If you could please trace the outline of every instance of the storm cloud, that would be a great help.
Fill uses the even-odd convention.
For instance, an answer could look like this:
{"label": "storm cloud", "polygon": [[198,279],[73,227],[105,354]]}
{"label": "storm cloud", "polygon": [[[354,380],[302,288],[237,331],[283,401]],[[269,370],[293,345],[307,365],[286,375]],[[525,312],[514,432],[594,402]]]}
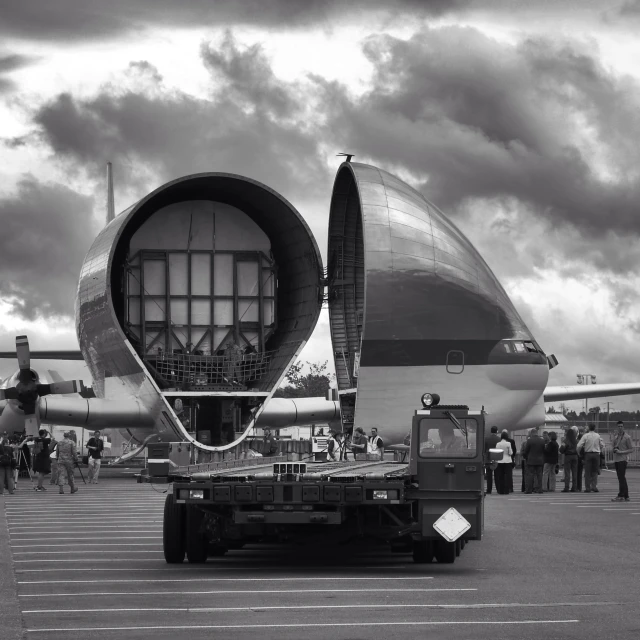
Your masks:
{"label": "storm cloud", "polygon": [[12,91],[16,86],[15,82],[7,75],[14,71],[18,70],[35,62],[37,57],[14,53],[4,53],[0,52],[0,94]]}
{"label": "storm cloud", "polygon": [[92,217],[92,199],[81,195],[61,185],[40,183],[34,176],[26,176],[21,181],[15,194],[0,199],[0,220],[2,227],[0,238],[0,299],[12,305],[14,314],[23,318],[32,320],[38,317],[73,316],[78,277],[84,256],[98,230]]}
{"label": "storm cloud", "polygon": [[295,83],[280,83],[274,76],[260,46],[239,48],[229,35],[218,49],[202,46],[202,60],[213,77],[211,98],[197,98],[178,91],[164,89],[158,71],[147,63],[137,61],[134,71],[142,71],[155,85],[152,91],[130,90],[119,91],[109,87],[91,99],[79,99],[68,93],[61,94],[38,110],[34,117],[43,137],[57,156],[91,171],[95,177],[102,176],[104,163],[111,159],[116,165],[124,158],[132,169],[123,179],[131,184],[138,182],[137,167],[154,175],[155,186],[178,176],[205,171],[223,171],[248,175],[282,192],[286,197],[314,193],[329,177],[326,167],[319,161],[319,133],[308,120],[308,109],[303,90]]}
{"label": "storm cloud", "polygon": [[[328,198],[331,177],[322,156],[325,149],[345,150],[408,178],[430,200],[461,221],[483,217],[488,247],[497,234],[507,231],[506,218],[497,210],[511,207],[517,230],[535,228],[554,249],[550,259],[536,235],[510,243],[502,262],[517,256],[525,243],[530,251],[526,271],[545,263],[569,270],[584,270],[585,265],[622,273],[635,268],[638,252],[625,235],[636,238],[640,227],[636,208],[640,197],[639,151],[635,142],[640,129],[640,89],[633,79],[612,75],[582,43],[529,38],[516,45],[501,43],[468,26],[422,30],[407,41],[386,35],[369,36],[362,48],[374,70],[371,86],[356,98],[346,85],[311,76],[287,83],[276,77],[260,45],[240,46],[229,32],[220,46],[201,45],[201,60],[211,75],[211,96],[205,100],[163,88],[161,75],[146,61],[135,62],[129,70],[144,74],[155,90],[117,90],[110,86],[90,100],[62,94],[36,112],[35,121],[56,155],[90,168],[101,177],[105,160],[124,158],[153,172],[161,182],[192,172],[218,170],[237,172],[263,181],[294,201],[302,194]],[[598,246],[571,258],[599,237]],[[134,170],[128,179],[133,183],[138,178]]]}
{"label": "storm cloud", "polygon": [[38,2],[31,0],[7,0],[3,4],[0,34],[19,38],[45,40],[91,40],[138,32],[155,27],[204,27],[208,28],[225,27],[230,24],[256,26],[271,28],[300,28],[315,25],[330,27],[336,19],[341,21],[365,14],[377,13],[391,17],[436,16],[456,10],[469,4],[468,0],[352,0],[348,3],[341,0],[217,0],[191,0],[187,2],[176,2],[172,0],[156,0],[152,3],[141,0],[58,0],[54,3]]}

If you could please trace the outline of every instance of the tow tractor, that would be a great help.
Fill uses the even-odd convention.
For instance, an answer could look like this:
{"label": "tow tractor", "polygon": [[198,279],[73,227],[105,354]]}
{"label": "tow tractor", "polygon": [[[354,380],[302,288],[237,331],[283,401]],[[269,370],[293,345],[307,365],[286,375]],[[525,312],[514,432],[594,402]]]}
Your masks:
{"label": "tow tractor", "polygon": [[287,460],[283,458],[257,459],[181,467],[166,466],[167,453],[149,448],[149,481],[173,483],[164,508],[163,541],[164,555],[167,563],[199,563],[250,543],[331,541],[337,544],[360,538],[372,538],[390,545],[393,551],[412,554],[415,563],[453,563],[468,541],[482,539],[484,514],[484,464],[498,462],[504,453],[499,449],[484,450],[485,412],[460,405],[441,406],[437,394],[423,394],[422,408],[415,411],[411,425],[410,442],[394,454],[398,460],[321,462]]}

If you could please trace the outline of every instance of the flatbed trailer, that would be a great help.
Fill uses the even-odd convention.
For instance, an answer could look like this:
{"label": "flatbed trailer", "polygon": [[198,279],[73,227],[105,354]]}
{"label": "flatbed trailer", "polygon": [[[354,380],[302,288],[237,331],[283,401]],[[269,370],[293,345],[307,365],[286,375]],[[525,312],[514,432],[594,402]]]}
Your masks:
{"label": "flatbed trailer", "polygon": [[366,538],[389,544],[393,551],[411,553],[416,563],[440,562],[453,563],[468,541],[482,539],[484,512],[484,412],[469,412],[467,407],[455,406],[417,410],[413,418],[411,442],[404,462],[363,460],[334,462],[288,461],[270,458],[173,468],[165,480],[173,484],[165,505],[163,533],[164,555],[168,563],[182,563],[185,555],[190,563],[198,563],[253,542],[309,542],[317,540],[339,544]]}

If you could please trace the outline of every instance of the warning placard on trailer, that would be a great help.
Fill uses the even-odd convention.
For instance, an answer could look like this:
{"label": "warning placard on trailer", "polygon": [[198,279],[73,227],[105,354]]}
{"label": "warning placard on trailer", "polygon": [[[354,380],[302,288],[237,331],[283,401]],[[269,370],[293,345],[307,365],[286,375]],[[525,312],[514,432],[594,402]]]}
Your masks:
{"label": "warning placard on trailer", "polygon": [[471,528],[471,524],[454,508],[450,508],[433,524],[434,529],[448,541],[453,542]]}

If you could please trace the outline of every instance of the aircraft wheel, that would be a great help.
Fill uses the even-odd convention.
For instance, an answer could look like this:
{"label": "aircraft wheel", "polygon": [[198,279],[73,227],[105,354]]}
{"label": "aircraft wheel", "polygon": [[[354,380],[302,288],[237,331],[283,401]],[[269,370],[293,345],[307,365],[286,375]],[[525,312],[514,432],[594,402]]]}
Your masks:
{"label": "aircraft wheel", "polygon": [[451,543],[443,539],[436,541],[435,545],[434,554],[438,563],[450,564],[455,562],[456,554],[456,547],[455,543]]}
{"label": "aircraft wheel", "polygon": [[190,563],[205,563],[208,556],[209,548],[207,537],[201,531],[201,527],[204,517],[204,513],[195,507],[189,506],[186,510],[186,538],[185,545],[187,558]]}
{"label": "aircraft wheel", "polygon": [[429,540],[413,540],[413,557],[414,563],[422,564],[431,563],[434,555],[433,543]]}
{"label": "aircraft wheel", "polygon": [[185,534],[184,530],[185,524],[185,512],[184,505],[175,503],[173,494],[169,494],[166,498],[164,507],[163,530],[163,551],[166,562],[171,564],[184,562],[185,553]]}

